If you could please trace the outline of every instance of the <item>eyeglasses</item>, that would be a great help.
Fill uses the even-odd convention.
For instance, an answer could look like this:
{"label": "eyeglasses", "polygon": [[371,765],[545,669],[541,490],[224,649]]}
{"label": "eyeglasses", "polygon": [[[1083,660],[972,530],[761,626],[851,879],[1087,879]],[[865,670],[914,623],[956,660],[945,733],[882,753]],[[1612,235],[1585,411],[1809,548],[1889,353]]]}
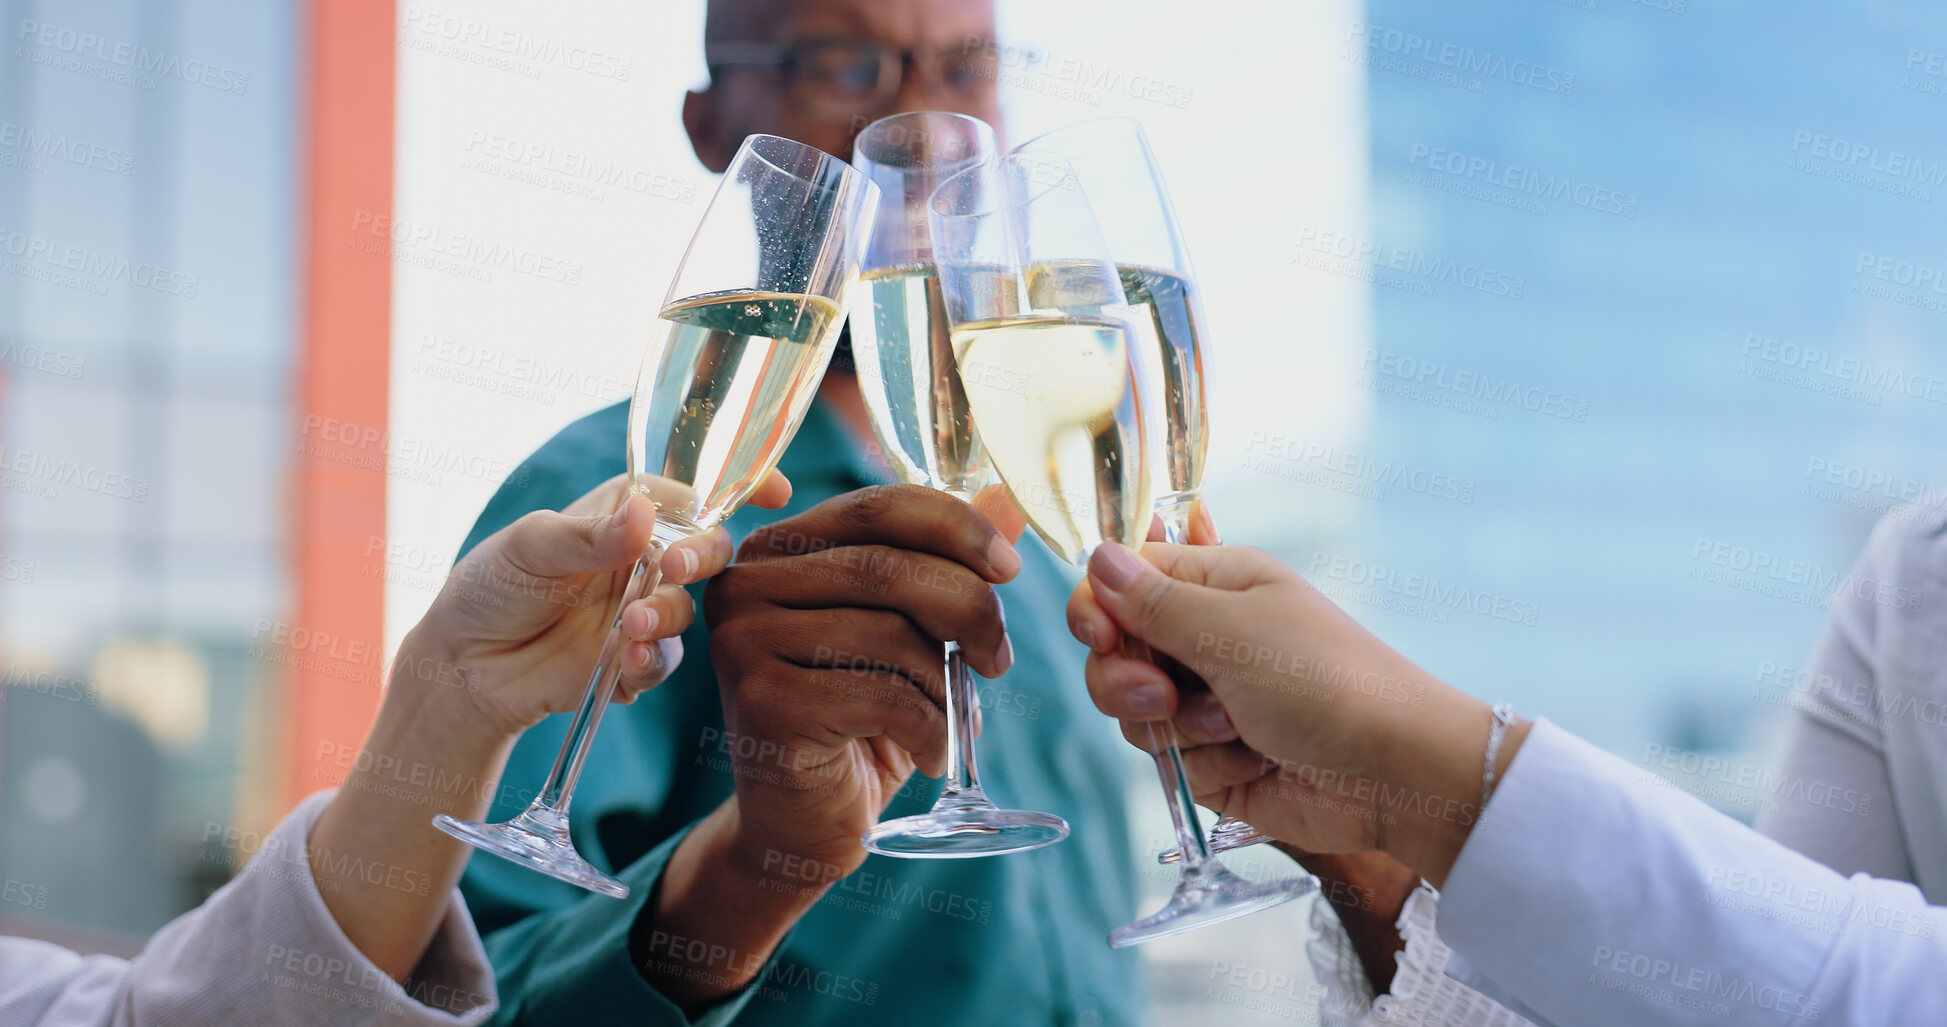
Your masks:
{"label": "eyeglasses", "polygon": [[706,47],[706,63],[713,74],[721,68],[748,66],[775,68],[785,76],[787,87],[813,103],[847,111],[870,110],[891,100],[898,92],[909,68],[917,70],[925,87],[953,98],[976,102],[994,94],[999,61],[994,46],[977,43],[932,50],[906,49],[864,39],[825,39],[785,45],[753,42],[715,43]]}

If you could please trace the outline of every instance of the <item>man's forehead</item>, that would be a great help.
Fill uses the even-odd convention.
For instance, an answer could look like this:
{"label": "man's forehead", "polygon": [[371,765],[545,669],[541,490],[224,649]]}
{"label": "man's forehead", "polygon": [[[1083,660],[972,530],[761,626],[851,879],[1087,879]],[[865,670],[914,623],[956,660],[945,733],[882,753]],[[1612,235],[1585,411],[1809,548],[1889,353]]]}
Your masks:
{"label": "man's forehead", "polygon": [[992,0],[710,0],[705,39],[711,42],[772,42],[827,38],[863,38],[910,46],[959,44],[971,36],[991,36],[994,20]]}

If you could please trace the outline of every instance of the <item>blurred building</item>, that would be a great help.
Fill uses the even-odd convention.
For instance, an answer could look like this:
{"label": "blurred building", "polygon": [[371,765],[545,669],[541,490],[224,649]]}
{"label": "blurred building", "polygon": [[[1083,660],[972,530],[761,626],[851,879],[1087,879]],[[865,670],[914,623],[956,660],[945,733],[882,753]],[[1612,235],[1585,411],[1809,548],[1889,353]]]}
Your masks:
{"label": "blurred building", "polygon": [[[112,932],[147,933],[218,886],[295,796],[331,781],[298,757],[329,737],[356,740],[377,697],[377,663],[346,667],[341,645],[307,649],[298,640],[367,638],[377,652],[383,583],[351,558],[383,530],[383,465],[305,435],[306,425],[355,420],[383,432],[385,403],[386,260],[327,253],[326,224],[349,230],[348,203],[383,214],[390,199],[391,8],[111,1],[64,4],[10,0],[0,4],[6,51],[0,53],[0,686],[0,874],[9,884],[0,915]],[[363,45],[364,60],[315,59],[331,45]],[[377,138],[342,137],[348,117]]]}
{"label": "blurred building", "polygon": [[1486,9],[1413,0],[1373,0],[1338,42],[1339,58],[1365,67],[1370,99],[1371,231],[1349,238],[1321,224],[1299,249],[1306,272],[1363,274],[1371,281],[1375,337],[1352,382],[1374,396],[1370,433],[1358,446],[1277,466],[1314,475],[1307,502],[1360,494],[1358,526],[1339,541],[1286,554],[1365,622],[1459,686],[1548,716],[1635,762],[1651,742],[1690,750],[1763,750],[1795,668],[1804,668],[1833,593],[1882,512],[1947,488],[1947,351],[1941,347],[1947,296],[1911,286],[1916,266],[1937,265],[1947,224],[1947,146],[1940,76],[1923,71],[1947,24],[1938,6],[1891,2],[1848,11],[1802,1],[1749,9],[1677,2],[1508,3]]}

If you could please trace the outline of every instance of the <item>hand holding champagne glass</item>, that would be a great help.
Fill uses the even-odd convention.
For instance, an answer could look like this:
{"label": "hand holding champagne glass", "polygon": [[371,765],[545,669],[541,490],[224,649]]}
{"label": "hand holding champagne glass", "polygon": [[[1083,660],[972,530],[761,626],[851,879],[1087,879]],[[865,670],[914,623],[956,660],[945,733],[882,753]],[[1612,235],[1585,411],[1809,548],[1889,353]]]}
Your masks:
{"label": "hand holding champagne glass", "polygon": [[[1152,494],[1144,364],[1132,351],[1142,342],[1119,274],[1072,168],[1057,156],[1028,152],[971,168],[942,184],[930,203],[933,237],[954,351],[973,416],[996,469],[1037,534],[1060,556],[1081,566],[1104,540],[1139,548],[1152,518]],[[1232,919],[1297,898],[1313,888],[1309,877],[1255,884],[1233,874],[1207,851],[1174,740],[1165,723],[1152,742],[1179,845],[1189,856],[1171,900],[1163,910],[1111,933],[1110,944],[1121,947]]]}
{"label": "hand holding champagne glass", "polygon": [[[855,362],[874,433],[893,471],[903,482],[930,487],[969,501],[980,483],[986,459],[954,361],[926,215],[926,202],[942,179],[995,156],[993,128],[978,119],[954,113],[926,111],[895,115],[869,124],[854,143],[855,166],[879,187],[882,206],[865,259],[862,280],[871,303],[856,310],[851,323]],[[865,848],[882,854],[916,858],[960,858],[1020,852],[1060,842],[1070,832],[1066,821],[1050,813],[999,808],[983,791],[973,747],[977,708],[976,683],[957,642],[945,644],[944,710],[948,733],[947,769],[941,794],[929,812],[880,823],[862,837]]]}
{"label": "hand holding champagne glass", "polygon": [[780,137],[752,134],[740,146],[691,241],[660,316],[656,339],[646,350],[630,412],[627,446],[634,490],[656,502],[657,516],[650,548],[638,562],[557,762],[533,804],[510,821],[492,825],[437,816],[435,825],[465,842],[561,880],[616,898],[629,894],[626,885],[580,858],[570,836],[568,807],[591,741],[621,671],[620,611],[656,588],[661,554],[676,541],[711,530],[737,510],[776,465],[803,420],[833,351],[865,239],[877,207],[877,189],[850,166],[813,148]]}
{"label": "hand holding champagne glass", "polygon": [[[1051,153],[1068,160],[1096,206],[1116,213],[1102,226],[1109,252],[1114,256],[1139,336],[1137,352],[1156,384],[1151,410],[1162,418],[1162,459],[1155,462],[1156,509],[1168,543],[1187,544],[1190,513],[1201,489],[1208,444],[1208,425],[1203,386],[1204,372],[1205,318],[1194,275],[1162,174],[1139,121],[1109,116],[1061,127],[1023,143],[1014,151]],[[1211,852],[1222,852],[1268,840],[1244,821],[1224,815],[1212,829],[1208,841]],[[1162,852],[1158,861],[1172,863],[1182,860],[1182,848]]]}

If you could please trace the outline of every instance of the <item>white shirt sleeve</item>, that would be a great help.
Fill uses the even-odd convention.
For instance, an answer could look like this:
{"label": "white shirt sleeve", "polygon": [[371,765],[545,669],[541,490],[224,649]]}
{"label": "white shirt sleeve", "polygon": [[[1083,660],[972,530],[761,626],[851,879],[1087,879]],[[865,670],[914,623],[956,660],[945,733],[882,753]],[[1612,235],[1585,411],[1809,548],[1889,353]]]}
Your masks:
{"label": "white shirt sleeve", "polygon": [[1862,873],[1880,879],[1912,882],[1915,878],[1893,795],[1890,770],[1884,751],[1874,742],[1817,714],[1801,709],[1793,714],[1780,779],[1790,785],[1807,781],[1807,787],[1781,787],[1753,822],[1755,830],[1844,874]]}
{"label": "white shirt sleeve", "polygon": [[[1892,792],[1892,781],[1877,700],[1879,687],[1876,658],[1884,611],[1875,594],[1840,588],[1833,597],[1831,611],[1808,667],[1799,672],[1784,667],[1775,672],[1776,682],[1760,679],[1761,690],[1782,686],[1792,717],[1782,775],[1785,782],[1812,782],[1823,787],[1781,788],[1755,819],[1756,830],[1840,872],[1906,881],[1916,880]],[[1914,517],[1904,509],[1881,521],[1846,580],[1876,582],[1900,580]],[[1843,801],[1831,801],[1833,789],[1840,789]]]}
{"label": "white shirt sleeve", "polygon": [[1449,968],[1475,987],[1548,1023],[1595,1027],[1645,1024],[1776,1025],[1803,1018],[1859,1026],[1947,1022],[1947,942],[1938,925],[1946,909],[1929,906],[1914,886],[1857,875],[1850,879],[1753,831],[1543,720],[1535,725],[1453,866],[1438,914],[1439,932],[1460,958]]}
{"label": "white shirt sleeve", "polygon": [[309,832],[331,793],[312,795],[278,826],[245,871],[199,906],[163,927],[133,960],[79,955],[54,945],[21,939],[0,939],[0,1024],[42,1027],[145,1027],[168,1024],[317,1025],[396,1025],[452,1027],[482,1024],[497,1006],[492,970],[457,889],[424,958],[402,986],[352,946],[325,906],[312,876],[306,851]]}

